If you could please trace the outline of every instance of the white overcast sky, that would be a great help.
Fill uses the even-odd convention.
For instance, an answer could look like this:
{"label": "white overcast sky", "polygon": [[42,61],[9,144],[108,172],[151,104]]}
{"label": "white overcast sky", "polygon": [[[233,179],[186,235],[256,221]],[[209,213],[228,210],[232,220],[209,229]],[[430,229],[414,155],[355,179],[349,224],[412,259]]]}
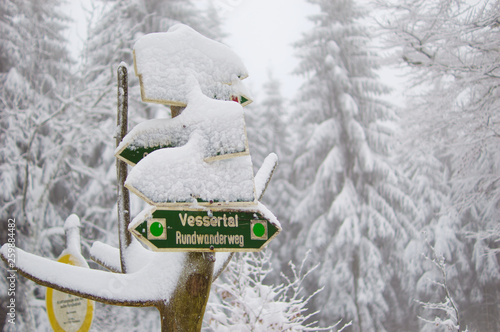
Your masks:
{"label": "white overcast sky", "polygon": [[273,71],[273,75],[281,81],[283,94],[287,99],[291,98],[300,85],[301,81],[299,77],[291,74],[298,63],[291,44],[299,39],[302,32],[312,27],[311,22],[306,18],[315,12],[316,8],[302,0],[214,0],[215,5],[220,4],[234,4],[233,8],[228,6],[221,12],[225,30],[229,35],[226,42],[243,60],[250,74],[245,83],[254,94],[254,98],[264,98],[260,92],[262,84],[267,80],[269,70]]}
{"label": "white overcast sky", "polygon": [[[311,15],[318,12],[317,8],[303,0],[212,0],[214,5],[218,10],[223,26],[224,31],[229,35],[224,42],[235,51],[243,60],[249,72],[249,76],[244,82],[249,89],[254,100],[258,101],[263,99],[262,85],[267,81],[269,69],[282,82],[282,94],[286,100],[291,100],[302,82],[301,78],[290,73],[296,68],[298,61],[294,54],[293,43],[300,39],[302,32],[309,30],[314,25],[307,19]],[[72,49],[74,56],[78,55],[86,35],[86,14],[82,7],[90,8],[91,0],[73,0],[68,2],[66,9],[68,13],[75,21],[73,28],[68,31],[68,37],[73,43]],[[382,79],[388,84],[401,81],[390,71],[385,71],[382,75]],[[399,87],[400,83],[394,86]]]}
{"label": "white overcast sky", "polygon": [[[302,31],[312,26],[305,16],[314,12],[315,8],[303,0],[238,0],[213,0],[214,5],[219,11],[224,30],[228,35],[225,41],[243,60],[250,74],[244,82],[253,94],[253,99],[262,98],[261,87],[268,77],[267,71],[272,70],[274,76],[280,79],[282,84],[282,92],[285,97],[291,98],[301,83],[300,78],[291,74],[297,63],[291,44],[299,38]],[[75,21],[73,28],[68,31],[68,36],[73,44],[73,55],[77,56],[86,34],[86,26],[85,11],[81,9],[82,4],[89,9],[90,0],[79,0],[70,2],[67,6],[67,12]]]}

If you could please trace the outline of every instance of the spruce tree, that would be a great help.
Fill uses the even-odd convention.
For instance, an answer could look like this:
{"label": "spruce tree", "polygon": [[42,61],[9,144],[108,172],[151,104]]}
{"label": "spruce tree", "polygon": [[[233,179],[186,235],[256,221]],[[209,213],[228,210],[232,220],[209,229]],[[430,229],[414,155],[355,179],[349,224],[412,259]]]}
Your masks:
{"label": "spruce tree", "polygon": [[321,322],[328,325],[341,318],[353,321],[351,331],[386,331],[404,328],[406,323],[403,316],[407,300],[401,293],[402,250],[415,232],[412,222],[418,217],[415,205],[406,193],[410,184],[391,162],[396,117],[393,109],[379,97],[388,90],[379,82],[375,72],[377,65],[375,57],[369,51],[370,34],[362,23],[365,13],[354,1],[310,0],[319,7],[321,12],[311,18],[315,25],[296,45],[301,60],[296,72],[306,77],[294,115],[297,145],[291,180],[299,191],[300,201],[293,210],[291,233],[295,238],[287,242],[287,248],[297,260],[310,248],[314,258],[322,263],[308,287],[311,292],[321,287],[325,288],[314,301],[314,309],[321,309]]}
{"label": "spruce tree", "polygon": [[[261,201],[272,210],[279,220],[290,220],[289,206],[293,206],[293,187],[288,181],[290,171],[292,162],[292,143],[290,140],[292,136],[288,124],[289,113],[288,112],[289,106],[285,101],[281,93],[281,83],[270,70],[268,73],[268,79],[263,86],[265,95],[261,101],[256,101],[245,108],[245,115],[247,123],[247,129],[251,155],[255,170],[256,171],[261,167],[266,157],[271,153],[275,153],[278,158],[278,165],[274,172],[269,185]],[[279,249],[277,245],[275,249]]]}
{"label": "spruce tree", "polygon": [[[499,237],[498,216],[499,189],[498,182],[498,163],[500,159],[498,145],[499,123],[498,119],[499,35],[498,13],[500,5],[498,1],[400,1],[383,3],[390,19],[382,21],[383,27],[389,30],[387,46],[398,46],[396,55],[408,71],[409,81],[418,90],[411,94],[406,120],[413,144],[407,145],[411,176],[419,179],[421,191],[413,196],[426,206],[424,223],[420,228],[426,230],[425,239],[420,239],[420,248],[430,256],[429,245],[434,248],[438,256],[443,256],[448,274],[448,285],[461,313],[461,324],[475,330],[497,330],[499,325],[498,315],[500,308],[497,302],[499,284],[498,241]],[[415,298],[425,301],[435,302],[444,298],[444,294],[425,284],[432,267],[421,261],[419,265],[420,271]],[[435,199],[439,199],[440,206],[436,208]]]}
{"label": "spruce tree", "polygon": [[[0,213],[1,231],[0,241],[7,243],[7,224],[9,219],[15,220],[15,233],[16,246],[33,252],[53,256],[64,245],[60,238],[50,238],[46,228],[63,224],[74,201],[73,190],[78,181],[78,175],[72,171],[70,159],[76,156],[75,146],[79,140],[72,127],[72,119],[75,114],[74,101],[70,96],[73,78],[70,72],[70,61],[63,33],[69,21],[59,10],[60,1],[26,1],[1,1],[0,7],[0,121],[2,129],[0,136],[0,184],[2,188]],[[16,325],[7,324],[4,330],[35,330],[37,326],[42,327],[46,321],[45,312],[32,304],[42,297],[42,288],[28,283],[19,276],[16,288]],[[2,298],[7,296],[6,289],[2,288]]]}

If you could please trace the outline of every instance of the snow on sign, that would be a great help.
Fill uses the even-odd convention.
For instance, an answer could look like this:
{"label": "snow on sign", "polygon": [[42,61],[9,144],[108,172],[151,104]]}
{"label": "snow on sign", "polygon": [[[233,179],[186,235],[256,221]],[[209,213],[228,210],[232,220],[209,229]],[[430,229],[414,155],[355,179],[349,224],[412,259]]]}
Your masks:
{"label": "snow on sign", "polygon": [[159,206],[200,204],[212,206],[217,205],[256,205],[256,199],[252,163],[249,155],[207,163],[202,160],[195,149],[196,141],[190,141],[185,146],[173,149],[161,149],[153,152],[138,163],[131,171],[125,183],[126,187],[149,204]]}
{"label": "snow on sign", "polygon": [[126,135],[115,151],[115,156],[133,166],[150,153],[158,149],[179,147],[185,145],[194,133],[200,136],[204,145],[201,158],[208,162],[213,160],[230,158],[249,154],[245,123],[242,107],[236,103],[210,99],[202,94],[197,84],[193,83],[192,91],[188,95],[188,105],[181,114],[174,118],[148,120],[138,124]]}
{"label": "snow on sign", "polygon": [[148,208],[135,218],[129,226],[129,230],[142,242],[155,251],[189,251],[212,252],[228,251],[232,252],[243,251],[258,251],[262,249],[280,232],[281,228],[274,216],[261,204],[253,208],[245,209],[213,209],[209,210],[189,208],[183,209],[159,209],[155,207]]}
{"label": "snow on sign", "polygon": [[[128,176],[125,184],[127,188],[150,204],[160,206],[198,203],[204,205],[220,204],[230,205],[246,203],[255,204],[255,188],[252,162],[249,153],[242,107],[230,101],[213,100],[203,95],[196,82],[192,82],[192,89],[188,95],[188,106],[181,114],[172,119],[154,120],[141,123],[124,138],[117,150],[117,156],[123,158],[123,154],[129,150],[136,151],[140,147],[147,148],[156,147],[151,153],[146,152]],[[141,157],[139,153],[136,157]]]}
{"label": "snow on sign", "polygon": [[202,92],[207,96],[222,100],[231,100],[235,99],[243,105],[252,102],[240,81],[249,75],[240,58],[228,47],[220,43],[205,37],[186,25],[176,24],[165,33],[153,33],[142,36],[134,45],[134,64],[135,72],[140,81],[142,101],[152,102],[175,106],[187,106],[187,95],[190,90],[190,85],[187,81],[187,77],[193,77],[200,85]]}
{"label": "snow on sign", "polygon": [[[156,251],[259,251],[281,231],[278,221],[258,200],[266,186],[256,184],[249,152],[242,106],[246,97],[240,94],[236,97],[225,87],[241,91],[241,79],[247,75],[238,57],[226,47],[203,37],[186,26],[176,25],[165,34],[154,34],[143,36],[135,45],[136,73],[140,76],[143,100],[178,105],[177,101],[182,101],[186,107],[183,112],[169,119],[147,121],[136,126],[122,141],[116,149],[116,156],[134,166],[124,183],[127,188],[152,206],[135,218],[128,228],[137,238]],[[263,177],[266,185],[271,175]],[[163,82],[176,82],[173,87]]]}

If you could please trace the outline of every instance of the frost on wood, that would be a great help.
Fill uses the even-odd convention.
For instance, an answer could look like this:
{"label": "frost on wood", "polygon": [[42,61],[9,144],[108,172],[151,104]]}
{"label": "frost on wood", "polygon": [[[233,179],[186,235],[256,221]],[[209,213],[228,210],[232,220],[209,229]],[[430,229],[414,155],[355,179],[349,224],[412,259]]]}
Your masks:
{"label": "frost on wood", "polygon": [[230,49],[226,46],[203,36],[186,25],[178,24],[173,26],[165,33],[154,33],[143,36],[134,44],[135,71],[141,82],[141,94],[143,101],[154,102],[179,106],[184,106],[188,103],[186,97],[190,89],[189,84],[185,81],[189,77],[194,77],[200,84],[202,92],[209,97],[228,100],[233,93],[231,83],[236,82],[248,76],[247,71],[240,58]]}
{"label": "frost on wood", "polygon": [[64,224],[64,228],[66,235],[66,248],[65,252],[66,252],[74,256],[81,256],[80,237],[80,233],[79,228],[81,225],[79,217],[75,214],[71,214],[66,220]]}

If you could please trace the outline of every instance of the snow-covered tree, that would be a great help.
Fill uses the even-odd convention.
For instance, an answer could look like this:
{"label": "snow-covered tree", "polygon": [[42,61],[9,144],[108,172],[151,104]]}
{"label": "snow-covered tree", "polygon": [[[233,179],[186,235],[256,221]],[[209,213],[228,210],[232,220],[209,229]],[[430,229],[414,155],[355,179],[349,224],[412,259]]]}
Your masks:
{"label": "snow-covered tree", "polygon": [[324,328],[319,328],[315,322],[306,322],[310,318],[314,319],[315,313],[311,314],[306,313],[308,302],[317,292],[307,296],[303,294],[303,283],[312,270],[306,271],[303,263],[299,268],[290,263],[292,278],[287,278],[282,274],[284,282],[276,286],[265,284],[272,270],[271,263],[271,251],[265,251],[257,253],[243,253],[236,256],[229,264],[226,270],[214,284],[205,316],[206,330],[215,331],[319,331],[327,330],[331,331],[334,327]]}
{"label": "snow-covered tree", "polygon": [[483,209],[486,213],[482,218],[493,221],[498,214],[497,204],[499,197],[497,164],[500,159],[498,145],[499,134],[498,104],[500,69],[498,65],[500,58],[498,47],[500,31],[499,17],[500,1],[479,1],[478,2],[451,1],[397,1],[390,16],[394,19],[383,24],[394,33],[389,37],[391,46],[397,46],[400,59],[411,68],[412,82],[420,88],[418,109],[414,121],[418,121],[421,132],[430,144],[445,148],[453,154],[453,180],[455,200],[465,210],[472,206],[488,202]]}
{"label": "snow-covered tree", "polygon": [[246,109],[246,119],[249,144],[254,168],[258,170],[269,153],[274,152],[278,157],[278,165],[274,173],[270,183],[262,200],[273,212],[279,220],[290,220],[290,211],[289,207],[293,205],[293,188],[290,184],[288,179],[290,174],[292,161],[292,148],[291,135],[287,110],[288,106],[281,93],[281,83],[270,70],[268,73],[268,80],[263,86],[265,95],[261,102],[257,101],[249,105]]}
{"label": "snow-covered tree", "polygon": [[252,158],[257,165],[260,165],[270,151],[275,152],[278,156],[282,156],[286,158],[286,152],[287,146],[286,141],[287,137],[286,126],[286,122],[285,103],[281,94],[280,87],[280,81],[273,76],[272,71],[268,71],[268,80],[263,86],[265,95],[262,101],[256,101],[255,104],[251,104],[252,109],[247,113],[247,117],[252,121],[247,121],[249,129],[253,135],[253,139],[249,139],[249,143],[252,144]]}
{"label": "snow-covered tree", "polygon": [[[426,323],[438,328],[444,327],[448,330],[457,332],[464,331],[468,331],[467,327],[464,328],[460,318],[460,312],[456,303],[454,300],[449,287],[448,274],[447,268],[444,257],[437,254],[434,247],[430,246],[432,257],[426,257],[435,267],[440,274],[440,278],[437,280],[429,280],[437,288],[437,292],[442,298],[441,302],[425,302],[417,301],[425,310],[429,312],[428,314],[435,317],[431,319],[420,316],[418,317]],[[429,329],[423,328],[424,331]]]}
{"label": "snow-covered tree", "polygon": [[223,31],[222,27],[221,16],[219,12],[214,3],[214,0],[208,0],[208,3],[204,12],[206,18],[203,22],[199,22],[203,25],[202,31],[205,31],[205,35],[210,38],[217,41],[222,41],[228,34]]}
{"label": "snow-covered tree", "polygon": [[310,292],[320,287],[326,287],[313,301],[315,308],[321,308],[321,323],[330,324],[341,318],[353,321],[351,331],[382,331],[404,329],[408,323],[403,319],[408,300],[402,293],[401,283],[403,264],[400,254],[415,232],[412,222],[419,217],[415,205],[406,193],[410,184],[391,162],[396,117],[390,106],[379,97],[388,90],[379,82],[375,72],[377,65],[375,57],[368,50],[371,35],[362,23],[365,12],[353,1],[312,0],[320,9],[320,13],[311,18],[316,26],[295,44],[301,61],[296,72],[306,77],[294,117],[297,121],[294,125],[298,144],[293,168],[292,181],[300,191],[301,201],[293,210],[292,224],[282,252],[289,251],[297,261],[307,250],[312,249],[313,260],[322,262],[307,287]]}
{"label": "snow-covered tree", "polygon": [[[498,115],[498,86],[500,54],[498,50],[500,29],[499,20],[500,1],[398,1],[383,3],[388,12],[381,24],[392,33],[388,35],[388,45],[396,48],[396,54],[409,71],[411,84],[416,88],[406,113],[405,117],[413,143],[407,156],[413,178],[417,177],[421,188],[419,208],[426,209],[424,223],[420,226],[438,254],[445,257],[448,269],[448,284],[460,311],[462,323],[472,329],[485,330],[498,330],[498,313],[500,309],[496,300],[500,283],[498,252],[498,203],[500,199],[498,181],[498,164],[500,160],[498,145],[499,120]],[[422,262],[414,261],[421,271],[416,290],[416,298],[435,302],[436,289],[425,285],[431,271]],[[420,238],[418,247],[424,248],[424,241]],[[407,252],[415,251],[416,245],[414,241],[412,250],[407,248]],[[421,204],[424,197],[428,204]],[[441,203],[436,206],[436,198]],[[436,207],[432,212],[430,206]]]}
{"label": "snow-covered tree", "polygon": [[[6,242],[6,227],[9,218],[16,218],[16,245],[40,253],[45,228],[62,222],[65,218],[72,199],[72,191],[78,180],[78,175],[72,172],[67,159],[75,154],[74,146],[78,140],[71,125],[71,120],[75,110],[72,106],[70,62],[62,32],[69,21],[59,10],[60,1],[1,1],[0,7],[0,121],[2,130],[0,134],[0,184],[2,188],[0,215],[2,244]],[[34,330],[38,311],[31,311],[30,306],[36,304],[35,287],[25,284],[24,279],[19,279],[17,291],[18,317],[16,328],[27,330]],[[7,293],[2,289],[2,296]]]}
{"label": "snow-covered tree", "polygon": [[66,126],[69,117],[66,113],[68,106],[66,85],[72,80],[69,71],[69,60],[62,36],[64,18],[56,9],[58,1],[49,1],[44,3],[27,1],[13,2],[2,2],[2,36],[0,40],[2,52],[2,64],[0,80],[2,110],[1,119],[3,129],[1,134],[2,144],[2,200],[2,221],[9,216],[17,216],[19,220],[18,227],[27,235],[36,233],[37,219],[51,216],[49,200],[54,199],[57,194],[49,191],[56,185],[57,179],[63,173],[64,163],[61,159],[60,152],[53,149],[64,139],[64,135],[71,129]]}

